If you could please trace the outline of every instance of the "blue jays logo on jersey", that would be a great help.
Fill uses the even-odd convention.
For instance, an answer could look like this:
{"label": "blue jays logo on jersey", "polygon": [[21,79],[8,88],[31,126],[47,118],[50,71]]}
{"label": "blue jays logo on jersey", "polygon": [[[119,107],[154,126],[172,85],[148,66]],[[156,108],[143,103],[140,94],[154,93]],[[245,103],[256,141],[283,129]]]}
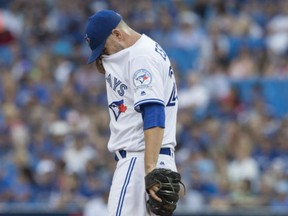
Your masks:
{"label": "blue jays logo on jersey", "polygon": [[112,110],[115,117],[116,122],[117,121],[121,113],[123,113],[127,110],[127,106],[124,105],[124,101],[123,99],[118,101],[113,101],[109,106],[110,109]]}
{"label": "blue jays logo on jersey", "polygon": [[150,73],[150,72],[145,69],[141,69],[137,70],[134,74],[133,79],[134,84],[136,88],[145,88],[150,86],[148,85],[150,85],[152,81],[152,77]]}

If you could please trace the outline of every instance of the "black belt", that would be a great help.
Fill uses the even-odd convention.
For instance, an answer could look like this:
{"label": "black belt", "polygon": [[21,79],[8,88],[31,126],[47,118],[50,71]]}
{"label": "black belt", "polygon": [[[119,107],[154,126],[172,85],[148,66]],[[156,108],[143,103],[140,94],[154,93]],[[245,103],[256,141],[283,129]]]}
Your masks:
{"label": "black belt", "polygon": [[[172,154],[172,152],[170,148],[161,148],[160,150],[160,154],[169,155],[171,156]],[[118,151],[122,158],[126,158],[127,152],[124,150],[120,150]],[[117,155],[116,156],[116,153],[114,157],[116,161],[119,161],[119,159]]]}

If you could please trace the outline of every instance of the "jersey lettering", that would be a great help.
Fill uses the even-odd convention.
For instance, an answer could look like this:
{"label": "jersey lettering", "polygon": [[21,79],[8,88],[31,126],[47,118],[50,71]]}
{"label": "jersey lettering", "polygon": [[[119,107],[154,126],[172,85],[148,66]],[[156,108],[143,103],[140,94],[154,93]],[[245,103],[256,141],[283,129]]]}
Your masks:
{"label": "jersey lettering", "polygon": [[[127,85],[126,85],[120,80],[115,77],[113,78],[112,79],[111,74],[109,74],[106,78],[106,80],[109,85],[113,90],[114,91],[118,93],[120,95],[118,96],[123,96],[125,94],[125,90],[129,89],[128,88]],[[112,81],[113,79],[113,83]]]}
{"label": "jersey lettering", "polygon": [[106,80],[109,84],[112,89],[112,87],[111,74],[109,74],[106,78]]}
{"label": "jersey lettering", "polygon": [[123,96],[125,94],[125,90],[129,89],[128,88],[125,84],[121,84],[118,91],[117,91],[120,96]]}
{"label": "jersey lettering", "polygon": [[174,73],[174,72],[171,66],[169,68],[169,77],[172,78],[172,77]]}
{"label": "jersey lettering", "polygon": [[169,106],[175,106],[176,102],[176,101],[178,98],[176,89],[176,85],[174,82],[173,87],[173,88],[168,102],[166,106],[168,107]]}
{"label": "jersey lettering", "polygon": [[165,61],[166,61],[167,55],[165,52],[158,43],[155,43],[155,51],[161,55],[161,56],[164,60]]}
{"label": "jersey lettering", "polygon": [[118,87],[121,83],[120,79],[119,81],[115,76],[114,78],[114,83],[113,90],[116,91],[117,85]]}

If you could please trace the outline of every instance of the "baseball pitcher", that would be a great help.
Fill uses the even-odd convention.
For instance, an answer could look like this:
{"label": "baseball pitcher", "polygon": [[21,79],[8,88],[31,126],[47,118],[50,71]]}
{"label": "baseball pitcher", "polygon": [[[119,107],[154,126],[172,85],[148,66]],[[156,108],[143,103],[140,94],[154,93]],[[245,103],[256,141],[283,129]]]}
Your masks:
{"label": "baseball pitcher", "polygon": [[178,200],[181,181],[181,177],[176,168],[174,151],[176,144],[175,135],[176,131],[177,99],[177,91],[174,73],[167,55],[160,45],[147,36],[139,34],[128,26],[116,12],[109,10],[102,10],[90,17],[87,25],[85,38],[92,51],[88,63],[95,63],[98,70],[105,75],[110,123],[111,135],[108,144],[108,149],[115,154],[117,165],[113,178],[108,201],[108,208],[109,216],[121,216],[172,215]]}

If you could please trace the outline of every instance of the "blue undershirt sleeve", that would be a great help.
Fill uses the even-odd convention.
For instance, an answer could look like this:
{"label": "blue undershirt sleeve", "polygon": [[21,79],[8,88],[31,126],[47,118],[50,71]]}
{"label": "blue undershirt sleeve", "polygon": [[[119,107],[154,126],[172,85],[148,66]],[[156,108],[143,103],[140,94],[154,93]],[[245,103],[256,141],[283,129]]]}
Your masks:
{"label": "blue undershirt sleeve", "polygon": [[146,130],[150,128],[157,127],[165,128],[165,114],[164,105],[159,103],[147,103],[140,105],[140,109],[142,116],[143,122],[143,126],[144,130]]}

